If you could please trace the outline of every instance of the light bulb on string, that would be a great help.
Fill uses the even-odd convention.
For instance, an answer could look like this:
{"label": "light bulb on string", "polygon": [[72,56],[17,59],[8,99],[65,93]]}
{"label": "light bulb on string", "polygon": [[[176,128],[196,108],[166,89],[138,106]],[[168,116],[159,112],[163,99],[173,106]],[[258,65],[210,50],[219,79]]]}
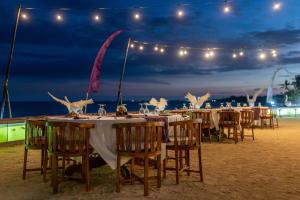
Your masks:
{"label": "light bulb on string", "polygon": [[93,19],[94,17],[94,21],[99,22],[101,19],[100,15],[94,15]]}
{"label": "light bulb on string", "polygon": [[183,10],[181,9],[180,8],[177,12],[177,17],[180,18],[184,17],[185,14]]}
{"label": "light bulb on string", "polygon": [[275,2],[272,7],[274,11],[276,11],[280,10],[282,6],[281,2]]}
{"label": "light bulb on string", "polygon": [[244,56],[244,52],[242,51],[240,51],[239,54],[239,56],[242,56],[240,57]]}
{"label": "light bulb on string", "polygon": [[131,43],[130,45],[130,49],[131,47],[132,49],[136,47],[135,46],[134,43]]}
{"label": "light bulb on string", "polygon": [[215,53],[212,49],[209,53],[210,56],[213,57],[215,56]]}
{"label": "light bulb on string", "polygon": [[144,50],[144,46],[142,45],[140,45],[139,48],[140,51],[143,51]]}
{"label": "light bulb on string", "polygon": [[55,17],[57,21],[63,21],[63,16],[61,14],[57,14]]}
{"label": "light bulb on string", "polygon": [[140,21],[141,15],[139,12],[135,12],[133,16],[134,20],[138,21],[139,19]]}
{"label": "light bulb on string", "polygon": [[187,52],[189,51],[185,50],[183,51],[184,55],[187,55],[189,53]]}
{"label": "light bulb on string", "polygon": [[165,52],[164,48],[161,48],[160,51],[160,53],[164,53]]}
{"label": "light bulb on string", "polygon": [[224,14],[225,13],[229,13],[231,11],[231,7],[229,5],[225,5],[223,9]]}
{"label": "light bulb on string", "polygon": [[158,51],[159,50],[158,46],[155,46],[154,49],[154,51]]}
{"label": "light bulb on string", "polygon": [[235,58],[233,59],[237,58],[237,54],[235,53],[233,53],[232,56],[232,58]]}
{"label": "light bulb on string", "polygon": [[28,15],[25,13],[21,13],[21,17],[23,20],[27,20],[28,19]]}
{"label": "light bulb on string", "polygon": [[268,57],[267,56],[265,52],[260,52],[259,54],[259,58],[260,60],[264,60]]}

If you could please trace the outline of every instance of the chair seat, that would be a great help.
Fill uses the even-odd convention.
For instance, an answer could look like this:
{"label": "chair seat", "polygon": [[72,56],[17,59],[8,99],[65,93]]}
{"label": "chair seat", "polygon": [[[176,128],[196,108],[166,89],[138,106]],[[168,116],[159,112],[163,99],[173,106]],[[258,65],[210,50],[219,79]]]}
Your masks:
{"label": "chair seat", "polygon": [[[177,139],[178,145],[178,146],[182,146],[182,144],[180,143],[185,142],[185,145],[189,145],[189,139],[190,138],[186,137],[183,139],[184,138],[179,138]],[[169,137],[169,143],[168,141],[167,146],[174,146],[175,144],[175,138],[173,137]],[[196,144],[196,137],[193,137],[193,143],[191,144]]]}

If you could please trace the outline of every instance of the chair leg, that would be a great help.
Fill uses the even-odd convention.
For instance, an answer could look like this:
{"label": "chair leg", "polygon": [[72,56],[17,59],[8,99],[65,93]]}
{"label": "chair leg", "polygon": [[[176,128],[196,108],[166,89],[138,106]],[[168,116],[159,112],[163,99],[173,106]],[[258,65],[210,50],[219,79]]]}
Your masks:
{"label": "chair leg", "polygon": [[57,177],[58,169],[57,171],[58,160],[57,155],[53,155],[52,158],[53,159],[52,164],[52,180],[53,192],[55,195],[58,191],[58,182]]}
{"label": "chair leg", "polygon": [[148,172],[149,168],[149,158],[146,156],[144,159],[144,196],[148,196],[148,179],[149,173],[148,175],[149,171]]}
{"label": "chair leg", "polygon": [[41,152],[41,175],[43,175],[43,171],[44,161],[44,149],[42,149]]}
{"label": "chair leg", "polygon": [[121,168],[120,163],[120,157],[118,154],[117,158],[117,162],[116,177],[116,192],[118,192],[119,194],[120,190],[120,183],[121,185],[120,180],[120,172]]}
{"label": "chair leg", "polygon": [[241,134],[241,141],[245,140],[244,139],[244,127],[242,127]]}
{"label": "chair leg", "polygon": [[186,165],[188,166],[187,175],[190,176],[190,154],[189,150],[186,150]]}
{"label": "chair leg", "polygon": [[179,157],[180,169],[184,168],[183,167],[183,159],[182,161],[183,155],[183,151],[182,150],[178,151],[180,152]]}
{"label": "chair leg", "polygon": [[208,129],[209,139],[209,143],[211,143],[211,132],[209,127]]}
{"label": "chair leg", "polygon": [[235,144],[239,143],[238,142],[237,128],[235,128],[237,127],[233,128],[234,134]]}
{"label": "chair leg", "polygon": [[48,161],[48,156],[47,149],[44,150],[44,154],[43,169],[43,181],[46,182],[47,169]]}
{"label": "chair leg", "polygon": [[175,162],[176,176],[176,184],[179,184],[179,159],[178,156],[179,158],[178,153],[178,149],[175,149]]}
{"label": "chair leg", "polygon": [[203,182],[203,173],[202,164],[202,160],[201,147],[198,149],[198,157],[199,167],[200,177],[200,181]]}
{"label": "chair leg", "polygon": [[252,124],[252,137],[254,141],[254,126]]}
{"label": "chair leg", "polygon": [[161,155],[158,155],[157,158],[157,187],[160,188],[161,186]]}
{"label": "chair leg", "polygon": [[86,190],[87,192],[90,191],[90,175],[89,162],[89,158],[88,154],[84,156],[85,164],[84,162],[85,167],[85,171],[86,183]]}
{"label": "chair leg", "polygon": [[130,172],[131,184],[133,185],[135,180],[134,177],[134,170],[135,160],[133,157],[131,160],[130,168]]}
{"label": "chair leg", "polygon": [[25,146],[24,152],[24,156],[23,171],[23,180],[27,179],[26,178],[27,164],[28,148],[27,150]]}

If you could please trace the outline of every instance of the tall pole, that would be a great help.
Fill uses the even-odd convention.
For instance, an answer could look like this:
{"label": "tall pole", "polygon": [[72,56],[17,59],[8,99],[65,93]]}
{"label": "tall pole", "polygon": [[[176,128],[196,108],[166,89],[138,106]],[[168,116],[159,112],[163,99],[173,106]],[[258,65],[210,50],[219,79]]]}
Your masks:
{"label": "tall pole", "polygon": [[1,111],[1,119],[3,118],[5,107],[6,101],[8,105],[9,114],[9,117],[12,118],[12,113],[11,109],[8,84],[10,75],[12,61],[13,59],[14,50],[15,46],[16,36],[19,22],[21,10],[21,4],[19,4],[18,11],[17,10],[15,25],[13,29],[11,44],[8,61],[6,68],[6,72],[3,86],[3,90]]}
{"label": "tall pole", "polygon": [[122,84],[124,77],[125,71],[127,60],[129,48],[131,42],[131,38],[129,38],[128,41],[127,47],[125,55],[124,63],[121,71],[120,82],[119,81],[118,93],[117,106],[123,103],[122,100]]}

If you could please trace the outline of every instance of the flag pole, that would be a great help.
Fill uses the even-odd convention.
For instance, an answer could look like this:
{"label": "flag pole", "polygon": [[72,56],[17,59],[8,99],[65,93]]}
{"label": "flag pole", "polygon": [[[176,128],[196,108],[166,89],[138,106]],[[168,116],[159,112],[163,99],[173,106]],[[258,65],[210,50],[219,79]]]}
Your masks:
{"label": "flag pole", "polygon": [[123,104],[122,93],[122,84],[124,77],[125,71],[128,55],[129,47],[131,42],[131,38],[129,38],[128,41],[127,47],[125,55],[124,63],[122,69],[120,79],[118,90],[118,94],[117,95],[118,97],[117,102],[117,106]]}
{"label": "flag pole", "polygon": [[14,51],[16,38],[17,31],[20,17],[21,9],[21,4],[19,4],[18,11],[17,10],[15,25],[13,29],[11,44],[9,53],[9,57],[6,69],[5,80],[4,78],[3,88],[2,103],[1,110],[1,114],[0,118],[3,119],[5,107],[6,101],[8,105],[9,115],[9,117],[12,118],[12,114],[10,100],[9,94],[8,85],[10,74]]}

